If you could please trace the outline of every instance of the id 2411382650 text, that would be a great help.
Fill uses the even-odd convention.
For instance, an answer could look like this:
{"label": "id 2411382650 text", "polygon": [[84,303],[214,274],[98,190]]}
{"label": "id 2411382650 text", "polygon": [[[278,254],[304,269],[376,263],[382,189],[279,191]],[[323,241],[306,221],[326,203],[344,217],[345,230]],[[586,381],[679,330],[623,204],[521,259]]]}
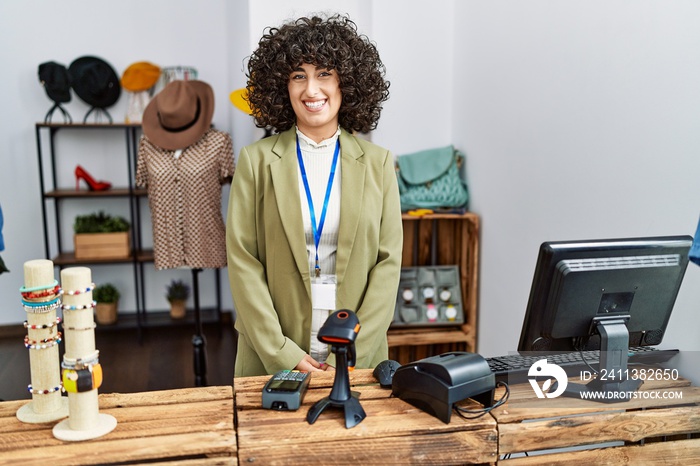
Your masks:
{"label": "id 2411382650 text", "polygon": [[[624,369],[610,370],[602,369],[597,376],[598,380],[607,381],[641,380],[644,381],[673,381],[678,380],[679,374],[677,369],[646,368],[635,368],[631,369]],[[580,376],[581,380],[586,381],[590,380],[595,376],[589,371],[581,371]]]}

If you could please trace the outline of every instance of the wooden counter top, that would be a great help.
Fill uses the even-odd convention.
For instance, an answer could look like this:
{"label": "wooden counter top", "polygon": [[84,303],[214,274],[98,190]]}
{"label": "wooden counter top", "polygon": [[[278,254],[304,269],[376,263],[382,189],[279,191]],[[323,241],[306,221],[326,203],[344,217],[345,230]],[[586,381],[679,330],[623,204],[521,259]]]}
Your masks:
{"label": "wooden counter top", "polygon": [[[261,390],[269,377],[254,377],[234,379],[235,406],[239,464],[275,465],[280,464],[351,464],[356,465],[373,464],[448,464],[493,463],[497,458],[497,433],[495,420],[489,414],[473,420],[466,420],[455,415],[447,424],[397,398],[391,397],[391,389],[381,389],[369,370],[356,370],[350,373],[352,389],[361,393],[360,402],[367,415],[361,423],[350,429],[346,429],[342,410],[333,408],[326,409],[312,426],[306,422],[306,416],[309,409],[315,402],[329,395],[334,379],[334,373],[313,373],[310,385],[301,408],[296,411],[274,411],[261,408]],[[472,401],[466,401],[465,406],[472,405]]]}
{"label": "wooden counter top", "polygon": [[16,417],[16,411],[29,400],[0,402],[0,462],[21,465],[113,464],[125,462],[168,462],[187,459],[187,464],[209,464],[236,465],[236,439],[233,422],[232,386],[222,386],[161,391],[127,394],[103,394],[99,396],[100,412],[114,416],[118,423],[113,431],[97,439],[80,442],[66,442],[56,439],[51,432],[56,422],[41,424],[28,424],[20,422]]}
{"label": "wooden counter top", "polygon": [[[641,391],[655,394],[626,402],[608,404],[568,398],[537,399],[529,384],[512,385],[509,402],[484,416],[469,421],[453,414],[449,425],[392,395],[390,390],[379,387],[369,369],[350,372],[352,389],[361,393],[360,401],[367,417],[355,427],[346,429],[342,410],[335,408],[326,409],[312,426],[306,420],[308,409],[317,401],[329,395],[334,379],[333,372],[313,374],[301,409],[292,412],[261,409],[261,390],[269,376],[234,379],[234,386],[194,388],[129,394],[102,394],[99,398],[101,413],[112,414],[118,421],[115,430],[97,439],[80,442],[64,442],[53,437],[52,428],[57,423],[27,424],[16,419],[16,411],[29,400],[0,402],[0,463],[23,465],[118,464],[238,465],[333,464],[471,464],[475,463],[532,464],[695,464],[700,456],[700,387],[693,387],[684,379],[643,383]],[[475,404],[468,399],[459,405],[475,408]],[[682,391],[682,397],[663,395]],[[587,448],[581,451],[561,450]]]}
{"label": "wooden counter top", "polygon": [[[700,458],[700,387],[691,386],[688,380],[680,378],[676,380],[645,381],[635,399],[620,403],[604,403],[572,398],[559,397],[550,399],[537,399],[530,384],[512,385],[510,398],[507,404],[491,411],[498,424],[500,464],[527,465],[564,464],[697,464]],[[575,378],[570,378],[569,382],[581,382]],[[530,456],[519,456],[522,452],[528,452]],[[564,448],[571,451],[555,450]]]}

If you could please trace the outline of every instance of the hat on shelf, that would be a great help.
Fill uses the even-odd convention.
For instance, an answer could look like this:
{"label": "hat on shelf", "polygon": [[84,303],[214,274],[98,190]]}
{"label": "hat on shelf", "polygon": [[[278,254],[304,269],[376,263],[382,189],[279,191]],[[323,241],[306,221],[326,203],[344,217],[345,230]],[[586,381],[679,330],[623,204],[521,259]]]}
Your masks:
{"label": "hat on shelf", "polygon": [[211,126],[214,109],[214,96],[212,88],[206,82],[195,80],[177,80],[171,82],[151,99],[143,114],[142,125],[145,136],[156,145],[167,150],[183,149],[198,141]]}
{"label": "hat on shelf", "polygon": [[121,80],[121,86],[126,90],[132,92],[139,92],[151,89],[157,82],[161,74],[161,70],[158,66],[146,61],[142,61],[131,64],[123,73]]}
{"label": "hat on shelf", "polygon": [[69,71],[72,82],[72,87],[80,99],[93,107],[103,109],[115,104],[120,96],[121,90],[119,79],[114,69],[105,61],[97,57],[91,56],[84,56],[78,58],[71,63],[69,67]]}
{"label": "hat on shelf", "polygon": [[[248,115],[253,115],[253,108],[250,104],[248,96],[248,92],[247,88],[243,88],[232,91],[229,95],[230,100],[234,106],[240,110]],[[273,133],[273,127],[267,126],[264,133],[263,138],[270,137]]]}
{"label": "hat on shelf", "polygon": [[71,99],[70,91],[71,81],[69,73],[65,65],[50,61],[49,62],[41,63],[38,68],[38,72],[39,80],[43,86],[49,98],[56,103],[68,103]]}

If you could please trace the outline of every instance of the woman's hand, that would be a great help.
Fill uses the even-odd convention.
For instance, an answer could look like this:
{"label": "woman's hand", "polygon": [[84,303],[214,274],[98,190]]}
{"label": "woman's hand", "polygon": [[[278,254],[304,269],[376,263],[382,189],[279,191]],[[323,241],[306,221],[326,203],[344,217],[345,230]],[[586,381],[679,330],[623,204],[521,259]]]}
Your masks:
{"label": "woman's hand", "polygon": [[317,361],[310,356],[307,353],[304,357],[295,367],[296,370],[312,372],[317,371],[323,371],[322,365]]}

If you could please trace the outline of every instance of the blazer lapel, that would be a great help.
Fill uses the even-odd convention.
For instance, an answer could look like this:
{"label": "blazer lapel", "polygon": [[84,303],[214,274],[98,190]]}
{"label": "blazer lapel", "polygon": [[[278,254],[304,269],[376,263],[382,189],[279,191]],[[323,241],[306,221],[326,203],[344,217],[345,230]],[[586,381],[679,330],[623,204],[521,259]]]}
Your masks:
{"label": "blazer lapel", "polygon": [[340,136],[341,154],[341,205],[340,209],[341,215],[339,228],[338,245],[336,260],[336,268],[337,282],[342,283],[345,275],[355,240],[363,203],[363,198],[366,166],[358,160],[363,155],[363,151],[352,136],[342,129]]}
{"label": "blazer lapel", "polygon": [[282,132],[272,151],[281,158],[270,164],[270,169],[274,192],[278,207],[280,219],[298,268],[304,281],[308,283],[307,290],[310,294],[309,268],[301,209],[300,196],[298,186],[298,166],[295,141],[295,129]]}

